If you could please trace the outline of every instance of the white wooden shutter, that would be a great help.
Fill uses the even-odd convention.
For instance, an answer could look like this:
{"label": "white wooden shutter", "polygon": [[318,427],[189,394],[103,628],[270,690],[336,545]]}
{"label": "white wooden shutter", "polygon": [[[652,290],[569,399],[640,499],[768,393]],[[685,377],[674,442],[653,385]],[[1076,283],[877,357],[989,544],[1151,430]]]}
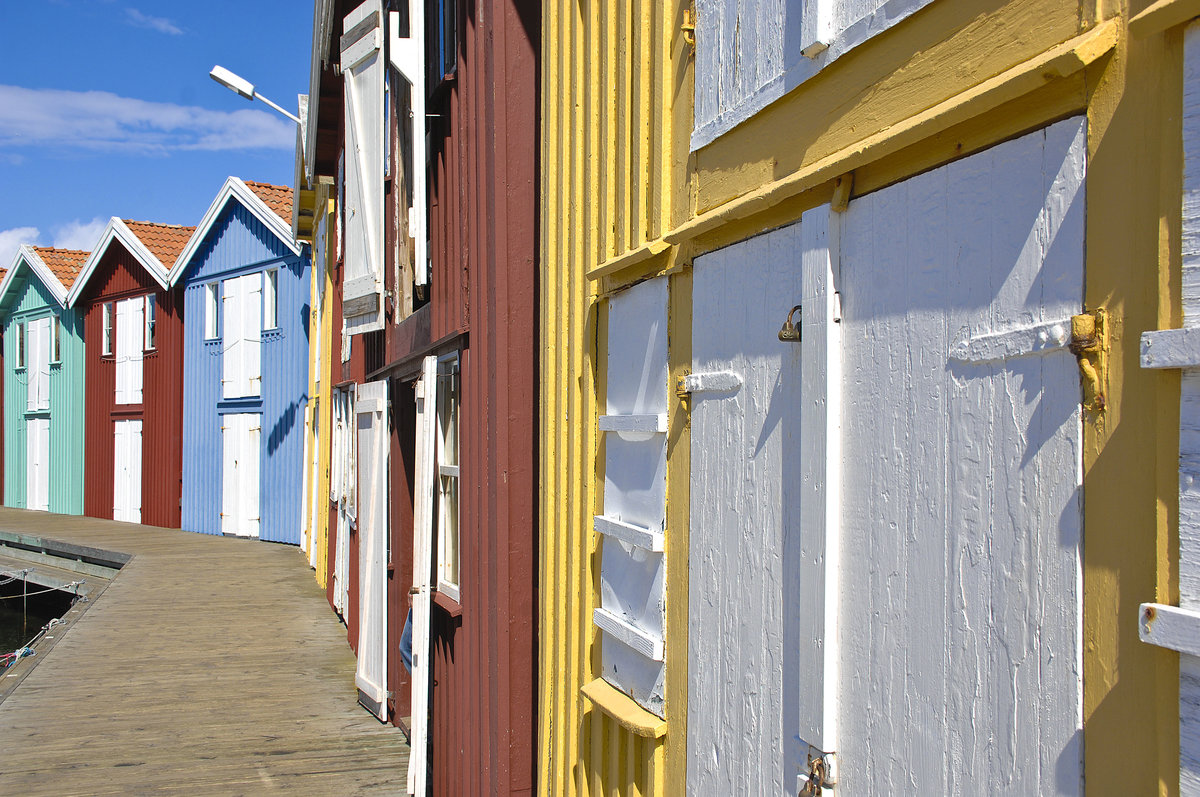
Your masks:
{"label": "white wooden shutter", "polygon": [[116,393],[115,404],[127,404],[132,403],[130,396],[130,355],[127,331],[130,325],[129,306],[126,301],[116,303],[115,336],[115,387]]}
{"label": "white wooden shutter", "polygon": [[341,58],[344,82],[345,137],[345,266],[343,292],[343,314],[348,334],[353,334],[381,329],[383,324],[383,183],[385,170],[384,65],[382,54],[383,19],[380,0],[368,0],[344,18]]}
{"label": "white wooden shutter", "polygon": [[[667,312],[668,280],[660,277],[614,295],[608,304],[608,322],[606,414],[597,419],[600,430],[605,432],[604,514],[593,519],[595,529],[605,535],[600,547],[600,589],[592,620],[601,631],[601,672],[604,679],[651,712],[664,717],[665,659],[665,559],[660,541],[666,538],[666,429],[668,366]],[[646,547],[630,541],[639,537],[654,541]],[[610,533],[624,529],[630,534]]]}
{"label": "white wooden shutter", "polygon": [[243,352],[245,340],[243,328],[244,307],[243,284],[241,277],[224,280],[222,284],[222,307],[221,316],[223,327],[221,331],[222,339],[222,398],[230,398],[244,396],[245,374]]}
{"label": "white wooden shutter", "polygon": [[49,318],[39,318],[28,323],[26,332],[28,352],[26,365],[27,381],[27,410],[35,411],[49,408]]}
{"label": "white wooden shutter", "polygon": [[387,549],[387,489],[389,440],[387,417],[388,384],[386,380],[357,385],[356,424],[358,441],[360,505],[358,515],[359,545],[359,644],[355,679],[361,702],[381,720],[387,720]]}
{"label": "white wooden shutter", "polygon": [[263,310],[262,293],[263,275],[260,271],[242,276],[244,301],[242,309],[243,315],[241,326],[244,342],[242,354],[243,370],[243,396],[262,396],[261,375],[261,341]]}
{"label": "white wooden shutter", "polygon": [[128,376],[129,381],[127,386],[129,403],[138,404],[143,403],[143,362],[145,307],[143,298],[138,298],[127,300],[129,307],[130,324],[127,332],[129,353]]}
{"label": "white wooden shutter", "polygon": [[408,139],[412,149],[412,171],[406,175],[412,186],[413,202],[409,210],[409,234],[413,241],[414,283],[421,286],[428,283],[427,226],[426,108],[425,0],[408,0],[409,37],[399,37],[399,12],[391,12],[389,20],[390,50],[391,63],[410,85],[410,113],[401,115],[401,124],[409,127]]}
{"label": "white wooden shutter", "polygon": [[430,356],[423,359],[421,376],[416,385],[416,422],[414,496],[414,552],[412,654],[412,717],[408,779],[408,793],[424,796],[427,790],[427,765],[431,643],[430,639],[431,577],[433,566],[433,539],[437,388],[437,357]]}
{"label": "white wooden shutter", "polygon": [[114,453],[113,468],[113,510],[112,519],[120,521],[125,520],[128,489],[128,461],[127,428],[124,421],[115,421],[113,427],[113,449]]}

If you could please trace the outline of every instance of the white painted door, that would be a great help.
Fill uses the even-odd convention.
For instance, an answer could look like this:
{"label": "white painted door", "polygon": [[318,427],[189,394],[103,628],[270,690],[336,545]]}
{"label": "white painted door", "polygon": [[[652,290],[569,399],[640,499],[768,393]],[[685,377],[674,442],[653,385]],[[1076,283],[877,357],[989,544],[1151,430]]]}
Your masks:
{"label": "white painted door", "polygon": [[237,413],[222,415],[222,483],[221,532],[225,534],[248,537],[258,537],[260,532],[260,481],[261,413]]}
{"label": "white painted door", "polygon": [[431,598],[434,538],[433,534],[437,389],[437,357],[429,356],[423,359],[421,376],[415,386],[416,411],[414,493],[414,573],[411,591],[413,616],[412,643],[410,752],[407,785],[409,794],[425,796],[427,789],[427,768],[431,666]]}
{"label": "white painted door", "polygon": [[142,420],[119,420],[114,422],[114,501],[113,520],[137,523],[141,523],[142,441]]}
{"label": "white painted door", "polygon": [[823,641],[838,653],[824,712],[834,718],[838,782],[846,793],[936,793],[1079,794],[1082,789],[1082,504],[1082,399],[1077,361],[1062,345],[1083,297],[1085,121],[1076,117],[854,201],[831,225],[833,284],[841,296],[840,499],[830,496],[837,536],[836,639]]}
{"label": "white painted door", "polygon": [[356,683],[360,702],[381,720],[387,721],[387,552],[388,516],[387,510],[389,433],[388,416],[388,382],[384,380],[357,385],[356,405],[359,466],[358,526],[359,530],[359,645],[357,653]]}
{"label": "white painted door", "polygon": [[[1066,348],[1071,316],[1082,311],[1085,123],[1074,118],[858,199],[841,215],[822,207],[805,213],[801,223],[697,259],[694,277],[694,374],[730,372],[742,380],[708,379],[722,391],[692,393],[692,481],[688,788],[694,794],[795,794],[810,755],[828,762],[838,794],[1079,794],[1082,788],[1081,544],[1082,422],[1078,364]],[[780,343],[776,337],[790,304],[802,304],[802,343]]]}
{"label": "white painted door", "polygon": [[786,794],[796,782],[797,691],[799,683],[795,605],[798,546],[796,511],[799,501],[801,344],[779,342],[778,331],[789,310],[801,300],[800,274],[795,254],[801,247],[799,223],[695,259],[693,281],[693,349],[691,407],[691,528],[689,548],[688,788],[692,794]]}
{"label": "white painted door", "polygon": [[26,503],[27,509],[49,511],[50,442],[50,419],[46,417],[28,418],[26,423],[27,439]]}
{"label": "white painted door", "polygon": [[116,336],[116,395],[115,404],[140,404],[143,400],[144,297],[138,297],[117,301]]}

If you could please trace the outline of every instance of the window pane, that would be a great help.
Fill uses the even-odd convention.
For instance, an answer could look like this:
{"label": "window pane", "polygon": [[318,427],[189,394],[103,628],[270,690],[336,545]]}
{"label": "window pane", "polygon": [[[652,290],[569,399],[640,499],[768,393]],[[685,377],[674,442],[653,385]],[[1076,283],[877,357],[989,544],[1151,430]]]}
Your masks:
{"label": "window pane", "polygon": [[61,362],[61,317],[55,316],[52,321],[52,350],[53,361],[57,362]]}
{"label": "window pane", "polygon": [[210,283],[205,285],[205,339],[214,339],[218,337],[218,325],[217,321],[218,309],[218,283]]}
{"label": "window pane", "polygon": [[442,446],[439,455],[439,465],[459,465],[459,422],[458,415],[460,398],[459,393],[459,365],[456,359],[439,363],[437,395],[440,432]]}
{"label": "window pane", "polygon": [[271,269],[266,272],[266,278],[263,291],[264,291],[263,328],[268,329],[277,327],[277,300],[278,278],[278,269]]}
{"label": "window pane", "polygon": [[148,350],[155,348],[155,325],[156,321],[155,310],[155,301],[153,296],[146,296],[145,300],[144,321],[145,325],[144,348]]}
{"label": "window pane", "polygon": [[102,341],[102,353],[106,355],[112,354],[113,350],[113,307],[112,303],[105,303],[102,307],[102,322],[103,326]]}
{"label": "window pane", "polygon": [[24,323],[18,323],[17,328],[16,355],[17,367],[22,369],[25,365],[26,351],[25,339],[26,337],[26,327]]}
{"label": "window pane", "polygon": [[459,478],[442,476],[440,480],[441,484],[441,515],[442,521],[439,531],[441,536],[440,545],[442,568],[442,579],[452,585],[459,585]]}

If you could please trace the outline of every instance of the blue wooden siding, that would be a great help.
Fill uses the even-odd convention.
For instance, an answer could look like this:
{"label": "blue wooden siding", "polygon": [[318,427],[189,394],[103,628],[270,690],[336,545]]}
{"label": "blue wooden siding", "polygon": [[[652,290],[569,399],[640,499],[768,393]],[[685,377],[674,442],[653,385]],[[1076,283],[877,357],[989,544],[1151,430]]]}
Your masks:
{"label": "blue wooden siding", "polygon": [[[221,414],[249,412],[262,412],[260,464],[260,538],[295,544],[300,542],[303,466],[303,417],[308,398],[308,315],[309,257],[293,255],[276,236],[235,200],[226,207],[183,274],[185,331],[184,369],[183,492],[182,521],[184,529],[211,534],[221,533]],[[279,268],[277,307],[279,329],[263,332],[261,353],[262,391],[261,398],[221,400],[222,342],[204,340],[205,284],[239,275]]]}
{"label": "blue wooden siding", "polygon": [[[4,337],[4,506],[24,508],[26,504],[26,426],[28,417],[50,417],[50,511],[67,514],[81,514],[83,507],[83,464],[84,447],[83,392],[84,348],[82,316],[77,311],[63,309],[33,272],[22,261],[11,292],[2,306]],[[62,320],[61,361],[50,365],[50,410],[34,414],[27,411],[27,371],[16,368],[17,324],[57,314]]]}

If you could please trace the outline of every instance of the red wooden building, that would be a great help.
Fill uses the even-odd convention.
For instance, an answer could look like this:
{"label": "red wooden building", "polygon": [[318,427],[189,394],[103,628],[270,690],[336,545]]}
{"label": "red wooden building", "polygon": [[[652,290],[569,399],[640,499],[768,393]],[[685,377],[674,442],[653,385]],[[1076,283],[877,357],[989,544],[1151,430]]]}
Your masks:
{"label": "red wooden building", "polygon": [[[317,2],[305,165],[318,202],[341,197],[335,220],[314,244],[317,262],[328,252],[332,281],[332,384],[357,398],[357,408],[331,418],[335,461],[339,452],[336,428],[359,429],[354,518],[344,499],[330,505],[330,600],[342,610],[359,659],[359,700],[383,718],[412,728],[414,764],[409,788],[417,794],[513,794],[533,791],[536,737],[536,304],[539,3],[514,0]],[[396,653],[413,591],[414,673],[409,676]],[[386,407],[387,447],[375,453],[363,432],[375,407]],[[370,103],[376,86],[386,86],[391,102]],[[381,498],[372,481],[380,472],[388,478]],[[418,68],[408,58],[410,45],[425,58]],[[385,529],[386,546],[372,536],[376,525]],[[372,41],[390,41],[390,49],[374,51]]]}
{"label": "red wooden building", "polygon": [[180,526],[182,444],[183,327],[181,291],[168,289],[168,273],[195,228],[113,218],[109,223],[68,295],[68,304],[83,310],[86,348],[84,515],[176,528]]}

